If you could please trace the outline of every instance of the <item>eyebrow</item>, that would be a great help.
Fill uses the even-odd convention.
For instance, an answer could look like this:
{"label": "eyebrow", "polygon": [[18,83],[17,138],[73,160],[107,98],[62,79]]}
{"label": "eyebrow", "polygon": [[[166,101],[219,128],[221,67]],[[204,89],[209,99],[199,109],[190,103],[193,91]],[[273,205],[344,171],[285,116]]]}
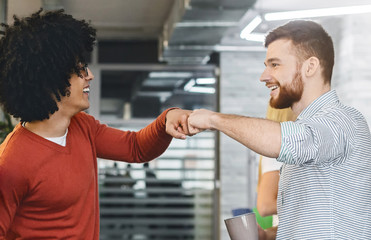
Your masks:
{"label": "eyebrow", "polygon": [[272,58],[268,59],[265,63],[264,61],[264,64],[266,67],[267,63],[277,62],[281,62],[282,61],[278,58]]}

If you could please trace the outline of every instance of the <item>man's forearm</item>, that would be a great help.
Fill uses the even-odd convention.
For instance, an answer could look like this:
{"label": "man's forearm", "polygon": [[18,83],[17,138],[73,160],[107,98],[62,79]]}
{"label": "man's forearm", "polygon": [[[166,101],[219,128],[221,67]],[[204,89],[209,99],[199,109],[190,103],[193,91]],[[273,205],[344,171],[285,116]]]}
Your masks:
{"label": "man's forearm", "polygon": [[210,123],[212,129],[215,129],[220,131],[244,145],[254,151],[265,156],[277,158],[279,154],[281,145],[281,133],[280,124],[276,122],[264,119],[245,117],[243,116],[226,114],[216,113],[211,116]]}

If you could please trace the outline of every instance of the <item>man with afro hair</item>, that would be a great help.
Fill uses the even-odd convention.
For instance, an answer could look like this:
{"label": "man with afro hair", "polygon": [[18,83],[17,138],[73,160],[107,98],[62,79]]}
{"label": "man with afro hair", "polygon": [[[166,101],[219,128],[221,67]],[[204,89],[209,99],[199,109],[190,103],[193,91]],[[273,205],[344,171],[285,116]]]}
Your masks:
{"label": "man with afro hair", "polygon": [[0,239],[99,239],[99,208],[97,174],[97,157],[128,162],[147,162],[161,155],[167,148],[173,137],[183,139],[189,134],[187,121],[190,111],[175,108],[166,110],[153,122],[138,132],[122,131],[101,124],[91,116],[82,111],[90,107],[88,98],[90,83],[94,77],[88,67],[84,58],[85,53],[92,51],[95,41],[96,31],[85,20],[76,20],[62,10],[45,12],[42,9],[28,17],[20,19],[14,16],[14,24],[10,26],[3,24],[5,28],[4,35],[0,41],[0,102],[4,110],[16,118],[20,118],[20,122],[0,146]]}

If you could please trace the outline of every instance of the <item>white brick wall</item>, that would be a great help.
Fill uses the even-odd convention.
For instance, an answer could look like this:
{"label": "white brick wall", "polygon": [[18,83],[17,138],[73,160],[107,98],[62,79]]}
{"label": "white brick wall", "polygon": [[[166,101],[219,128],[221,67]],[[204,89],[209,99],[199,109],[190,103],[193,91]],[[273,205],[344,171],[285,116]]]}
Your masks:
{"label": "white brick wall", "polygon": [[366,25],[370,25],[371,21],[371,14],[358,14],[344,17],[340,36],[343,37],[339,40],[338,51],[339,58],[336,64],[340,65],[335,69],[336,74],[333,79],[333,88],[337,90],[340,98],[344,103],[357,109],[364,115],[370,126],[371,122],[371,112],[369,106],[371,102],[371,70],[370,66],[371,58],[371,32],[367,30]]}
{"label": "white brick wall", "polygon": [[[245,52],[237,53],[226,52],[221,54],[221,66],[220,112],[259,117],[264,117],[267,106],[269,93],[266,87],[259,80],[260,75],[264,69],[264,64],[265,52],[257,52],[249,53]],[[220,165],[221,183],[221,217],[220,221],[221,231],[221,239],[229,239],[223,220],[232,216],[232,209],[237,208],[251,208],[255,206],[255,199],[257,168],[257,155],[239,143],[221,133],[220,144],[220,157],[221,161]]]}

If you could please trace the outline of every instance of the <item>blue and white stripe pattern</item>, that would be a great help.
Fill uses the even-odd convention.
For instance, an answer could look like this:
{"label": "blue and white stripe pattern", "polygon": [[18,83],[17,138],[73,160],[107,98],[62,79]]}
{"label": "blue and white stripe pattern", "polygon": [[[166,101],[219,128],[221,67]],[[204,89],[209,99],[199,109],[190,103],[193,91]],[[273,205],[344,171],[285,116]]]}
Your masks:
{"label": "blue and white stripe pattern", "polygon": [[371,135],[366,121],[362,115],[356,110],[340,103],[335,91],[333,90],[326,93],[314,101],[303,111],[295,122],[287,122],[281,123],[282,142],[280,155],[277,160],[284,163],[282,167],[277,202],[279,221],[277,239],[352,239],[371,239]]}

